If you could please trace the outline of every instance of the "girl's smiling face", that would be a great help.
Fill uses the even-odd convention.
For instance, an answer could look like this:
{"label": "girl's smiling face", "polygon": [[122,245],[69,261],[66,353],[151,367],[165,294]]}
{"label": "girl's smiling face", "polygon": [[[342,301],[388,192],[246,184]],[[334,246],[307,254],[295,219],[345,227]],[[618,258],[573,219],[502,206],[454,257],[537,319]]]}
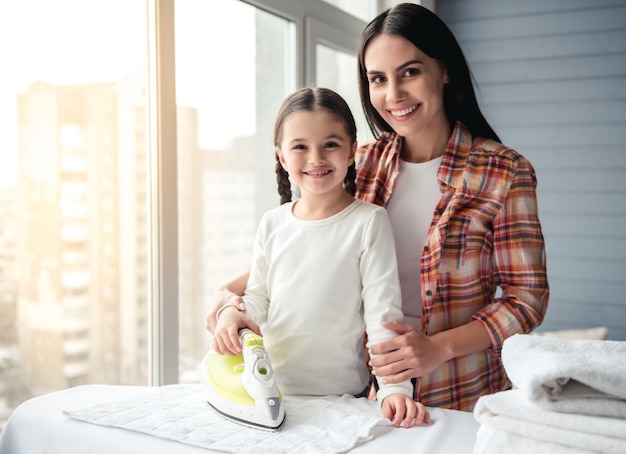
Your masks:
{"label": "girl's smiling face", "polygon": [[418,133],[428,127],[449,127],[443,103],[443,91],[448,79],[447,71],[443,63],[428,56],[402,36],[390,34],[380,34],[372,39],[365,50],[364,61],[368,79],[371,103],[384,120],[401,136],[406,137]]}
{"label": "girl's smiling face", "polygon": [[291,113],[285,119],[282,128],[280,145],[277,151],[282,166],[289,174],[290,178],[301,190],[303,196],[335,193],[340,194],[345,192],[343,185],[349,167],[354,161],[356,146],[346,131],[346,127],[341,119],[334,114],[325,110],[319,110],[311,111],[304,110]]}

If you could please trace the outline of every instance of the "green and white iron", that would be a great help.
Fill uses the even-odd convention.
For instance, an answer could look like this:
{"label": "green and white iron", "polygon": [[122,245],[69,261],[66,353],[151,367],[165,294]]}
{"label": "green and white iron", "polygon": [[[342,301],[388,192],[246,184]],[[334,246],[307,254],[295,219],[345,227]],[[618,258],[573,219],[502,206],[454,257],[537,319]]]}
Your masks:
{"label": "green and white iron", "polygon": [[263,343],[263,338],[248,329],[242,329],[240,333],[243,349],[242,356],[221,355],[212,350],[206,354],[200,365],[200,377],[207,390],[208,395],[207,403],[212,410],[224,417],[235,422],[251,427],[272,431],[276,431],[281,429],[285,419],[285,414],[282,397],[277,385],[271,364]]}

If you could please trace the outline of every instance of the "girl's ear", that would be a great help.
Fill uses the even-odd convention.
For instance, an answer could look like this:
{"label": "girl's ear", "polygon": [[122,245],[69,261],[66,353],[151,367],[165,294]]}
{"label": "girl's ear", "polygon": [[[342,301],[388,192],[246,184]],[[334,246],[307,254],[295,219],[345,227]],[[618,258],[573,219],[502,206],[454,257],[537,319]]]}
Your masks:
{"label": "girl's ear", "polygon": [[277,149],[275,150],[278,157],[282,167],[287,171],[286,163],[283,154],[279,148],[275,148]]}
{"label": "girl's ear", "polygon": [[353,164],[355,161],[355,156],[358,144],[356,140],[352,143],[350,154],[349,157],[349,165]]}

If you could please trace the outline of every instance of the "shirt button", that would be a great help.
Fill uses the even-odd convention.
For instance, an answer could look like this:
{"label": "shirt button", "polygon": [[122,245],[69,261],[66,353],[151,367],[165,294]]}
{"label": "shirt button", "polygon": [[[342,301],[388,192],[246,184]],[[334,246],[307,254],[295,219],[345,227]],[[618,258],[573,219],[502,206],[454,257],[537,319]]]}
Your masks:
{"label": "shirt button", "polygon": [[424,251],[427,252],[429,251],[429,247],[428,246],[424,246]]}
{"label": "shirt button", "polygon": [[433,293],[429,290],[426,290],[425,293],[426,296],[431,296],[432,294]]}

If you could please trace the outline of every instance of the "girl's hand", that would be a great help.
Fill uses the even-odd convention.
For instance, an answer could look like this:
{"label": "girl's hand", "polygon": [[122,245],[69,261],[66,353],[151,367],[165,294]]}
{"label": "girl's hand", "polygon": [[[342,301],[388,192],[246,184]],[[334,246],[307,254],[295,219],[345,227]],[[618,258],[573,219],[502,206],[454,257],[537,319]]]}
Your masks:
{"label": "girl's hand", "polygon": [[220,315],[219,319],[215,327],[213,347],[216,352],[220,354],[239,355],[242,353],[242,349],[241,340],[239,334],[240,329],[246,328],[250,329],[259,335],[262,335],[259,326],[251,319],[235,308],[226,308]]}
{"label": "girl's hand", "polygon": [[382,408],[384,417],[390,420],[395,427],[402,427],[409,428],[415,425],[429,424],[430,420],[430,416],[423,404],[415,401],[409,397],[399,393],[395,393],[387,396],[382,403]]}
{"label": "girl's hand", "polygon": [[427,336],[413,329],[411,325],[399,321],[383,322],[383,327],[396,332],[400,335],[388,340],[369,347],[372,358],[370,363],[373,368],[373,373],[384,383],[398,383],[413,378],[417,378],[429,373],[448,359],[443,348],[436,342],[434,336]]}

